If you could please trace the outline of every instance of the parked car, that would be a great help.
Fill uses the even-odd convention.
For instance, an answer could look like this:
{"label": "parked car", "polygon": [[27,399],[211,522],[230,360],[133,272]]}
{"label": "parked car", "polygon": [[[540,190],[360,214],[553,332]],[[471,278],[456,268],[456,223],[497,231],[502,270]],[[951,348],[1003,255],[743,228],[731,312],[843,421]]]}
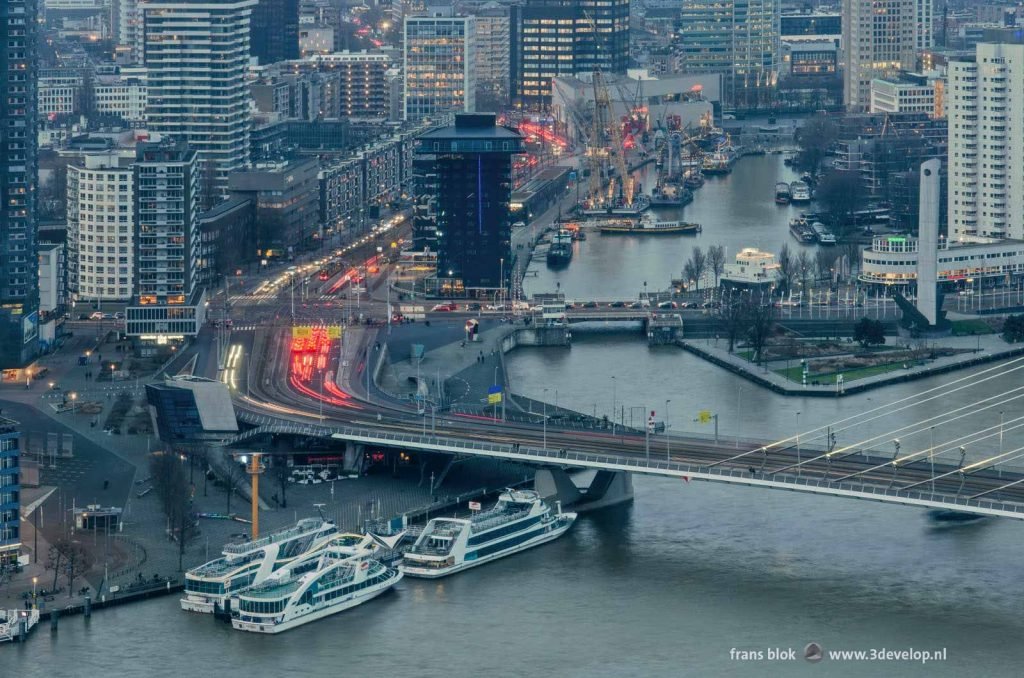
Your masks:
{"label": "parked car", "polygon": [[123,320],[125,317],[125,313],[120,311],[114,313],[114,318],[118,320]]}
{"label": "parked car", "polygon": [[437,304],[430,310],[433,312],[452,312],[457,310],[457,306],[454,304]]}
{"label": "parked car", "polygon": [[608,306],[612,308],[624,308],[625,306],[625,302],[619,301],[615,301],[608,304]]}
{"label": "parked car", "polygon": [[477,303],[472,303],[467,306],[468,311],[480,311],[482,308],[481,304]]}
{"label": "parked car", "polygon": [[678,308],[677,302],[672,301],[665,301],[658,303],[657,307],[660,309],[674,309]]}
{"label": "parked car", "polygon": [[89,319],[92,320],[102,320],[104,317],[104,313],[103,313],[99,311],[95,311],[89,315]]}

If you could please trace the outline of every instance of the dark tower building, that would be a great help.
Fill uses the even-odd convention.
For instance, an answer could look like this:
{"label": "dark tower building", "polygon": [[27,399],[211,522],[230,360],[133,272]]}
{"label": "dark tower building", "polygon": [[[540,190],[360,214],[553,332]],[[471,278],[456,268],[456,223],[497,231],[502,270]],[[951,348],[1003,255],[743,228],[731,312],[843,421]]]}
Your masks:
{"label": "dark tower building", "polygon": [[437,278],[455,280],[454,286],[467,288],[497,288],[507,283],[510,276],[511,259],[509,206],[511,193],[512,154],[522,153],[522,139],[515,129],[496,125],[496,114],[457,114],[454,125],[429,132],[418,138],[417,154],[434,156],[432,181],[418,187],[421,194],[436,196],[435,206],[438,256]]}
{"label": "dark tower building", "polygon": [[37,93],[36,44],[38,11],[36,0],[3,0],[0,4],[0,88],[3,92],[0,102],[0,368],[20,367],[31,361],[38,352],[38,306],[39,302],[36,207],[38,170],[37,163]]}
{"label": "dark tower building", "polygon": [[259,65],[265,65],[281,61],[300,58],[298,25],[299,21],[299,0],[258,0],[258,4],[253,9],[251,19],[250,44],[251,56],[258,58]]}

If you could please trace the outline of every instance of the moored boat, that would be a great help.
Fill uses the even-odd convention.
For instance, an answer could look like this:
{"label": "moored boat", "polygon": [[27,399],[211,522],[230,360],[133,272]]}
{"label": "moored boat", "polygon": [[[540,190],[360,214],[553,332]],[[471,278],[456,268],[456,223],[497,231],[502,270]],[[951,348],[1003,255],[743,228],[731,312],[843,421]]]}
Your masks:
{"label": "moored boat", "polygon": [[811,244],[815,242],[816,237],[813,229],[804,217],[797,217],[790,220],[790,233],[797,241],[803,244]]}
{"label": "moored boat", "polygon": [[802,181],[797,181],[790,184],[791,197],[790,202],[794,204],[806,204],[810,202],[811,198],[811,191],[809,185]]}
{"label": "moored boat", "polygon": [[309,554],[275,573],[260,584],[249,588],[234,597],[235,609],[232,618],[232,627],[237,630],[268,634],[279,633],[365,603],[390,589],[403,578],[401,571],[384,565],[374,557],[378,547],[369,536],[348,534],[335,537],[321,552]]}
{"label": "moored boat", "polygon": [[623,220],[602,222],[597,225],[598,230],[603,234],[652,235],[662,235],[683,234],[694,235],[699,233],[703,230],[700,224],[680,221],[658,221],[651,219],[644,219],[640,220]]}
{"label": "moored boat", "polygon": [[811,226],[812,229],[816,238],[821,245],[835,245],[837,241],[835,235],[828,230],[822,222],[814,222]]}
{"label": "moored boat", "polygon": [[204,613],[212,613],[219,609],[226,609],[225,603],[232,595],[253,585],[259,584],[276,571],[305,555],[319,551],[339,532],[333,522],[315,518],[307,518],[299,521],[292,527],[269,534],[257,540],[225,545],[221,557],[187,571],[185,577],[184,596],[179,600],[183,610]]}
{"label": "moored boat", "polygon": [[430,520],[413,546],[406,552],[401,569],[408,576],[427,578],[438,578],[492,561],[553,540],[565,533],[576,519],[576,513],[563,513],[559,504],[555,512],[532,490],[506,490],[500,496],[495,506],[485,511],[477,512],[468,519],[454,518],[437,518]]}
{"label": "moored boat", "polygon": [[572,232],[566,229],[561,229],[553,236],[552,241],[547,253],[546,260],[548,265],[563,265],[567,264],[571,261],[573,254],[572,244],[573,240],[573,236]]}
{"label": "moored boat", "polygon": [[775,201],[777,204],[784,205],[789,204],[791,197],[791,193],[790,184],[783,182],[778,182],[775,187]]}

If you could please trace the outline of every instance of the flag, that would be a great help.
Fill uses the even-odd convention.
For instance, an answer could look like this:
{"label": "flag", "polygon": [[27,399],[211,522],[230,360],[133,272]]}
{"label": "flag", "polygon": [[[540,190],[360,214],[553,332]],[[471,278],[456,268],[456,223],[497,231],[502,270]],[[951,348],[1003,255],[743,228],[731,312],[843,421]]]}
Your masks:
{"label": "flag", "polygon": [[687,476],[682,476],[682,479],[686,482],[688,483],[689,481],[689,477]]}
{"label": "flag", "polygon": [[497,385],[492,385],[488,390],[488,404],[497,404],[502,402],[502,391],[501,386]]}

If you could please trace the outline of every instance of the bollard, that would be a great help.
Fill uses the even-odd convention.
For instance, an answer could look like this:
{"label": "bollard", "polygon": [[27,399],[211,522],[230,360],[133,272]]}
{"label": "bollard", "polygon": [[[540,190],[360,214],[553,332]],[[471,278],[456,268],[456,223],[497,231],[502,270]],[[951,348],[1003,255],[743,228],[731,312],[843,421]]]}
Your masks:
{"label": "bollard", "polygon": [[59,611],[55,608],[50,614],[50,624],[51,632],[56,632],[58,629],[58,625]]}
{"label": "bollard", "polygon": [[86,595],[84,603],[84,617],[88,619],[91,617],[91,597],[87,596]]}

